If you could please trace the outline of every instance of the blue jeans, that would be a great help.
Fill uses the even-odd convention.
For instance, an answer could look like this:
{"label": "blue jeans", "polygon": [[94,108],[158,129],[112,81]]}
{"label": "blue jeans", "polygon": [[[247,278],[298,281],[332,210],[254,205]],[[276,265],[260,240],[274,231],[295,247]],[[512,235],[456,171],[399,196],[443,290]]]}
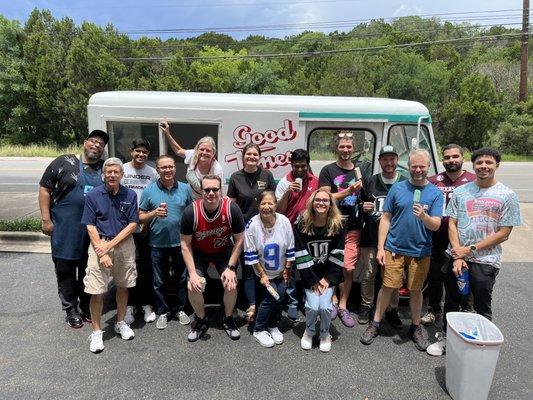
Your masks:
{"label": "blue jeans", "polygon": [[298,302],[296,286],[295,268],[294,266],[291,270],[291,274],[289,282],[286,289],[287,299],[287,305],[290,312],[291,309],[296,310],[298,309]]}
{"label": "blue jeans", "polygon": [[286,289],[286,285],[283,279],[279,277],[270,280],[270,284],[278,293],[280,297],[277,301],[262,284],[263,292],[263,299],[259,306],[255,321],[254,331],[258,332],[266,330],[270,328],[278,327],[281,318],[283,302]]}
{"label": "blue jeans", "polygon": [[178,280],[178,299],[177,310],[183,310],[187,301],[186,270],[182,256],[180,247],[179,247],[162,248],[152,247],[151,252],[153,272],[153,281],[155,305],[156,313],[160,315],[171,312],[166,300],[166,284],[168,279],[170,267]]}
{"label": "blue jeans", "polygon": [[317,318],[320,315],[320,339],[327,337],[331,323],[332,300],[333,288],[329,287],[324,294],[318,295],[311,289],[305,289],[306,300],[305,304],[306,314],[306,330],[309,336],[314,336],[316,331],[315,327]]}

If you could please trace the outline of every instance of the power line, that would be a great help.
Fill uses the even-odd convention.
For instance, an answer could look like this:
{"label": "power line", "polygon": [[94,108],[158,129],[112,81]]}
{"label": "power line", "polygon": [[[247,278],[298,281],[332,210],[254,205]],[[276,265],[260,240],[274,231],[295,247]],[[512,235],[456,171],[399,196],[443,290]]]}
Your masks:
{"label": "power line", "polygon": [[[245,45],[257,46],[271,44],[292,44],[304,42],[318,42],[329,41],[333,44],[340,43],[356,39],[365,39],[377,37],[381,37],[383,33],[362,33],[356,34],[351,33],[341,36],[326,36],[314,38],[290,37],[283,39],[275,38],[260,40],[256,40],[248,42],[238,41],[229,43],[219,40],[213,40],[197,42],[154,44],[149,44],[135,43],[135,47],[121,47],[116,50],[130,50],[155,48],[158,50],[172,50],[180,48],[196,48],[206,46],[211,46],[222,45],[229,48],[238,47],[242,47]],[[476,30],[486,27],[493,27],[493,24],[486,24],[482,25],[474,25],[468,26],[460,25],[456,25],[452,27],[441,27],[433,29],[418,29],[395,31],[390,33],[400,33],[404,35],[447,32],[466,33],[461,31]],[[522,25],[521,21],[507,25]],[[181,41],[195,40],[195,38],[190,39],[181,39]]]}
{"label": "power line", "polygon": [[[390,17],[386,18],[361,19],[349,20],[324,21],[305,23],[279,24],[263,25],[238,26],[216,27],[192,28],[145,29],[125,31],[118,33],[131,34],[162,33],[191,33],[210,32],[214,31],[219,32],[235,32],[250,31],[281,30],[294,29],[331,28],[342,27],[375,21],[388,21],[397,20],[403,17]],[[485,20],[495,20],[502,19],[521,18],[522,14],[520,9],[510,9],[508,10],[494,10],[473,12],[432,14],[420,15],[416,17],[424,18],[457,15],[469,15],[462,18],[458,17],[453,20],[460,21]],[[519,12],[511,14],[503,14],[492,16],[493,13],[501,13],[504,12]],[[443,21],[451,22],[444,18]]]}
{"label": "power line", "polygon": [[[327,50],[308,52],[281,53],[259,54],[235,55],[213,56],[194,56],[180,57],[185,61],[205,61],[226,60],[249,59],[271,59],[280,58],[303,57],[308,57],[325,56],[352,52],[373,51],[380,51],[395,48],[409,48],[430,45],[436,45],[454,43],[461,43],[475,41],[487,41],[493,39],[519,37],[521,33],[510,33],[508,34],[503,34],[473,37],[469,38],[451,39],[413,43],[407,43],[403,44],[379,46],[344,49]],[[118,59],[122,61],[167,61],[173,59],[172,57],[124,57]]]}

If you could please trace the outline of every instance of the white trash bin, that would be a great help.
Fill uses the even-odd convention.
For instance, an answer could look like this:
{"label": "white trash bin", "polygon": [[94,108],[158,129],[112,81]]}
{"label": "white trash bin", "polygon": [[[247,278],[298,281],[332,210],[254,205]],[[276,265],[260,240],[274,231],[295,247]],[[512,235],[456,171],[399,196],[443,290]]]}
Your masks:
{"label": "white trash bin", "polygon": [[503,342],[503,335],[496,325],[483,316],[471,313],[455,312],[450,312],[446,314],[447,324],[446,353],[446,371],[445,376],[447,389],[453,400],[486,400],[489,393],[501,346]]}

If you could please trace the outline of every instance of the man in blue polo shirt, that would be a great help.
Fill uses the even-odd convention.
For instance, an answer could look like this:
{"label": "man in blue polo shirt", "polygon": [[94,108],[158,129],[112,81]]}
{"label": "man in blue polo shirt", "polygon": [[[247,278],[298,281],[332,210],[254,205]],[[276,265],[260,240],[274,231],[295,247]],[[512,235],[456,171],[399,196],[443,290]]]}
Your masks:
{"label": "man in blue polo shirt", "polygon": [[418,149],[410,151],[409,158],[409,165],[410,179],[394,184],[387,195],[383,208],[383,214],[379,224],[376,260],[384,266],[382,286],[378,295],[373,321],[367,327],[360,340],[364,344],[368,345],[372,343],[378,332],[382,316],[390,302],[392,293],[402,286],[404,270],[408,270],[407,274],[408,278],[407,287],[410,291],[410,304],[412,324],[409,329],[409,336],[418,350],[425,351],[428,345],[427,340],[420,325],[420,316],[423,298],[421,290],[428,273],[432,246],[432,231],[438,230],[440,226],[444,200],[443,193],[426,179],[430,165],[430,155],[426,150]]}
{"label": "man in blue polo shirt", "polygon": [[132,235],[137,226],[138,218],[137,198],[134,191],[119,184],[124,174],[122,162],[117,158],[109,158],[104,163],[103,167],[104,185],[95,188],[87,194],[81,223],[86,225],[91,243],[89,250],[88,264],[84,280],[85,292],[91,294],[90,308],[93,331],[90,337],[90,351],[96,353],[104,350],[103,339],[103,332],[101,328],[101,317],[103,306],[103,295],[107,292],[109,279],[112,275],[116,286],[117,320],[115,327],[115,332],[121,335],[122,339],[127,340],[134,338],[134,333],[124,320],[128,297],[128,289],[135,286],[137,274],[135,260],[135,247]]}
{"label": "man in blue polo shirt", "polygon": [[159,175],[159,179],[147,187],[143,192],[140,203],[140,221],[144,224],[149,224],[149,242],[151,249],[152,264],[154,281],[155,302],[156,312],[159,316],[155,326],[159,329],[166,329],[168,318],[171,311],[166,299],[166,283],[170,269],[179,280],[178,293],[178,303],[175,311],[180,324],[185,325],[190,324],[190,319],[184,310],[187,301],[186,270],[181,252],[180,241],[180,233],[182,213],[186,206],[192,203],[192,195],[189,185],[177,181],[175,177],[176,171],[174,158],[163,154],[156,161],[156,169]]}

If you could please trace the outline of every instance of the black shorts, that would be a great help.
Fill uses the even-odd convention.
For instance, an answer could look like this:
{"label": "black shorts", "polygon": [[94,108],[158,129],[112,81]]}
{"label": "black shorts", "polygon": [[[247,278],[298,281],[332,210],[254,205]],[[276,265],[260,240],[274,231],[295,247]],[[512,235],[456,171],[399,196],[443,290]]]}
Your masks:
{"label": "black shorts", "polygon": [[230,248],[225,251],[217,254],[211,254],[201,253],[197,252],[193,254],[196,272],[200,276],[207,277],[207,271],[209,266],[213,264],[220,276],[224,272],[228,265],[232,252],[232,248]]}

